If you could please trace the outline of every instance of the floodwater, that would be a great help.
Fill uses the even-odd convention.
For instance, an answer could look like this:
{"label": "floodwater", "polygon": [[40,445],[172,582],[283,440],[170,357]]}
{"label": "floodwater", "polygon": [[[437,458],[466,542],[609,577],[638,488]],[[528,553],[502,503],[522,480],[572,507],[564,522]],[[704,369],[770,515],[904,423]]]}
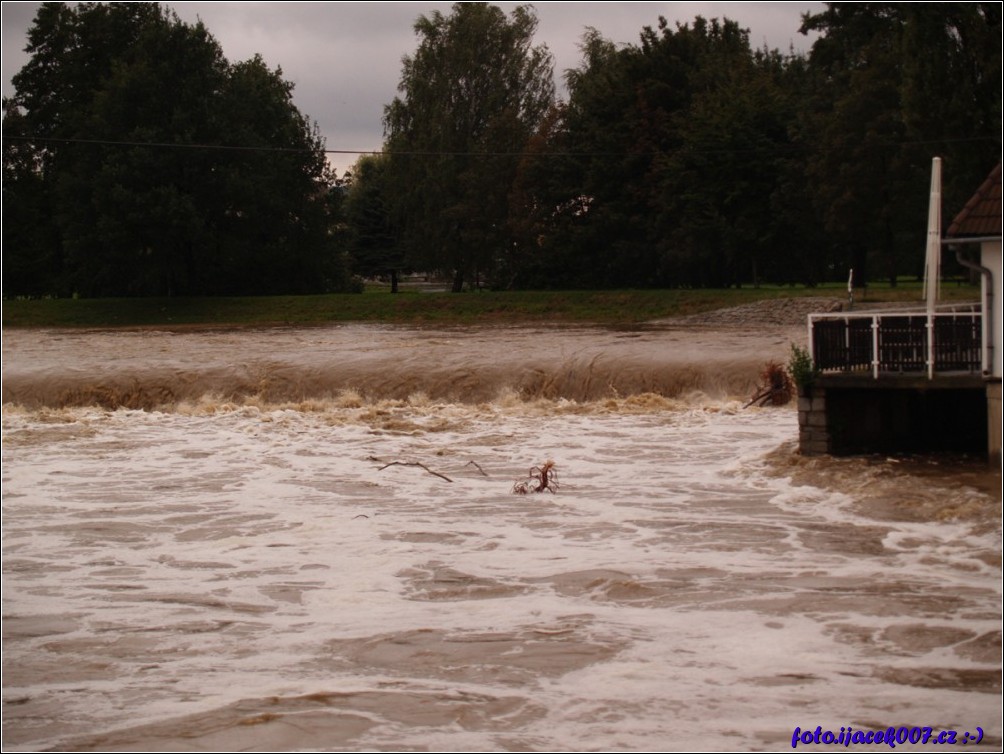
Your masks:
{"label": "floodwater", "polygon": [[[3,739],[5,750],[781,750],[815,748],[811,733],[893,731],[898,751],[928,749],[921,737],[951,731],[972,750],[1001,748],[1001,474],[969,459],[803,458],[796,453],[797,421],[793,407],[743,409],[767,360],[784,362],[802,330],[520,328],[420,329],[352,325],[336,327],[173,331],[7,331],[3,339]],[[512,494],[547,459],[555,462],[554,493]]]}

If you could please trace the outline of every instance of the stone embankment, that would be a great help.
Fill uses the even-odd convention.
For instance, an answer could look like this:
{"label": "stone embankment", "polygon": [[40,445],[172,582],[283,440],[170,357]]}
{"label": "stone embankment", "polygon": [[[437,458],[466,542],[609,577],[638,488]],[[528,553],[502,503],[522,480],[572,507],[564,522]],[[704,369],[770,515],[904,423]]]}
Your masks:
{"label": "stone embankment", "polygon": [[765,299],[748,304],[696,314],[661,320],[663,324],[678,324],[690,326],[736,328],[761,327],[791,327],[806,326],[808,314],[843,310],[844,303],[839,299],[827,297],[797,297],[789,298]]}

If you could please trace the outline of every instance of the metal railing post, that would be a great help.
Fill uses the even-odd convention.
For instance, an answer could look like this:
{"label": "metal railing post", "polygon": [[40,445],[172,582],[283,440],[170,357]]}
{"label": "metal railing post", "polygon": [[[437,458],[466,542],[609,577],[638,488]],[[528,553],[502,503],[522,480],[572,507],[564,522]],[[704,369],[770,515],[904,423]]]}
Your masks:
{"label": "metal railing post", "polygon": [[853,370],[852,356],[851,347],[850,318],[846,317],[844,319],[844,347],[846,368],[849,372]]}
{"label": "metal railing post", "polygon": [[879,353],[879,339],[880,317],[877,315],[872,315],[872,354],[873,378],[877,380],[879,377],[880,358]]}
{"label": "metal railing post", "polygon": [[817,362],[814,345],[814,331],[816,317],[811,313],[808,317],[808,353],[814,365]]}
{"label": "metal railing post", "polygon": [[933,379],[935,368],[935,353],[934,330],[934,314],[929,312],[927,316],[927,322],[926,326],[927,334],[927,364],[928,380]]}

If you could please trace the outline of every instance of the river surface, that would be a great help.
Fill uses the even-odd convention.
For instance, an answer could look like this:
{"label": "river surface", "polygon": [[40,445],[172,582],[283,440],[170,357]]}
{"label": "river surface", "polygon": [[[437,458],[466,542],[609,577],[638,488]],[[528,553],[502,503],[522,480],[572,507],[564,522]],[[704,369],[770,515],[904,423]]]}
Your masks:
{"label": "river surface", "polygon": [[[523,328],[428,329],[356,326],[225,330],[7,331],[3,335],[3,735],[4,750],[788,750],[805,731],[842,732],[952,730],[968,750],[1001,750],[1001,474],[978,461],[956,458],[803,458],[796,452],[797,418],[794,407],[744,408],[768,359],[784,363],[803,329],[718,330],[657,325],[633,329]],[[513,494],[545,461],[554,461],[553,492]],[[896,750],[930,750],[930,744],[896,744]]]}

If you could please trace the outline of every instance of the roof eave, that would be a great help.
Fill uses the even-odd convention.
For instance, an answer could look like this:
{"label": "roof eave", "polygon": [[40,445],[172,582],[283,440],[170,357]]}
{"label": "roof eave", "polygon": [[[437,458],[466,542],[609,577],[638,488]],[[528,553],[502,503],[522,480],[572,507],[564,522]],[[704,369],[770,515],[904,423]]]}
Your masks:
{"label": "roof eave", "polygon": [[991,235],[989,236],[971,236],[949,237],[943,238],[941,241],[942,246],[968,244],[980,244],[985,242],[1002,241],[1002,235]]}

